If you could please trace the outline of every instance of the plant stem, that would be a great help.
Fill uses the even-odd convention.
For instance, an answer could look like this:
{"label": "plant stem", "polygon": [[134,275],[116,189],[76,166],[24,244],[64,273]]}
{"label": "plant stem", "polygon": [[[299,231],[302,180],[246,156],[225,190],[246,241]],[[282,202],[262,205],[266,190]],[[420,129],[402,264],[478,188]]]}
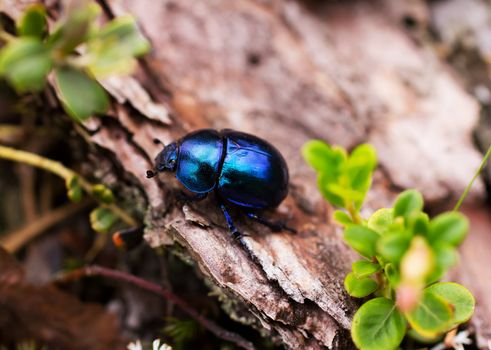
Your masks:
{"label": "plant stem", "polygon": [[185,301],[170,291],[157,284],[124,272],[103,267],[101,266],[93,265],[81,268],[67,273],[57,278],[54,282],[63,283],[79,279],[85,276],[101,276],[109,278],[113,280],[126,282],[159,295],[178,306],[183,311],[193,318],[205,328],[219,338],[230,342],[243,349],[254,350],[253,344],[237,334],[224,329],[211,320],[204,317]]}
{"label": "plant stem", "polygon": [[[87,194],[92,195],[93,184],[92,184],[75,172],[64,166],[59,162],[43,157],[33,153],[15,149],[13,148],[0,145],[0,158],[6,159],[30,165],[48,171],[57,175],[62,178],[68,183],[73,177],[78,176],[78,183]],[[101,203],[101,206],[108,208],[123,221],[130,226],[138,226],[137,221],[122,209],[113,203],[109,204]]]}
{"label": "plant stem", "polygon": [[363,223],[362,222],[362,219],[355,207],[352,203],[351,203],[346,206],[346,207],[354,223],[359,224]]}
{"label": "plant stem", "polygon": [[458,211],[464,200],[467,196],[474,182],[482,171],[488,160],[491,154],[491,144],[482,160],[480,165],[478,169],[475,173],[472,179],[465,189],[463,193],[456,204],[453,210]]}

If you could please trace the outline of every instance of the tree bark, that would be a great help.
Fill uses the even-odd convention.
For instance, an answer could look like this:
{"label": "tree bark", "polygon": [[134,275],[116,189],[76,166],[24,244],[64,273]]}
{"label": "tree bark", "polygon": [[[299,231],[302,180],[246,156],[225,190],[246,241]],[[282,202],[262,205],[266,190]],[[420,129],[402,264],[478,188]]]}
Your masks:
{"label": "tree bark", "polygon": [[[224,306],[233,318],[269,333],[278,341],[293,349],[346,348],[352,346],[349,334],[350,325],[357,303],[344,292],[343,280],[356,256],[342,241],[339,229],[331,221],[332,208],[318,194],[314,172],[301,159],[300,148],[308,139],[317,138],[349,148],[363,142],[371,142],[378,150],[379,166],[364,215],[377,208],[389,205],[399,189],[413,187],[423,192],[430,204],[437,206],[453,200],[462,192],[480,162],[480,154],[472,147],[471,132],[478,118],[478,105],[463,90],[448,70],[424,44],[413,41],[399,24],[386,4],[381,1],[348,1],[335,3],[263,0],[150,1],[108,0],[103,3],[109,15],[134,14],[153,47],[151,54],[141,61],[135,78],[114,78],[101,82],[115,99],[110,116],[93,119],[84,125],[91,130],[99,129],[90,139],[114,155],[124,172],[116,174],[141,190],[148,202],[145,239],[153,246],[182,247],[206,279],[226,296]],[[291,180],[289,196],[271,216],[289,218],[289,224],[298,228],[299,234],[275,233],[239,218],[238,212],[234,212],[251,256],[230,237],[224,220],[213,198],[200,203],[183,205],[175,200],[172,190],[176,185],[172,178],[162,176],[155,180],[145,179],[145,171],[153,167],[153,159],[161,149],[151,141],[157,137],[167,144],[192,130],[203,127],[240,129],[268,140],[282,152],[288,163]],[[479,180],[471,193],[475,198],[482,195],[483,187]]]}

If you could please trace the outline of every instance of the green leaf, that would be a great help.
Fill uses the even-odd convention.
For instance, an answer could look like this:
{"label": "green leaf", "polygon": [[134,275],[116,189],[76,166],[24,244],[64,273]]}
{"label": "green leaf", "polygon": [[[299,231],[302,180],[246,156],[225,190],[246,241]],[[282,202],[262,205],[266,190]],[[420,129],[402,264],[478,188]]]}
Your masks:
{"label": "green leaf", "polygon": [[344,202],[343,208],[347,203],[363,201],[364,194],[356,190],[341,185],[336,183],[328,183],[326,187],[326,191],[343,199],[343,204]]}
{"label": "green leaf", "polygon": [[118,219],[117,217],[109,208],[99,207],[95,209],[90,213],[90,220],[91,226],[96,232],[103,233],[107,233],[112,226]]}
{"label": "green leaf", "polygon": [[345,226],[353,224],[352,217],[345,212],[340,210],[335,210],[333,216],[334,220],[339,224]]}
{"label": "green leaf", "polygon": [[435,267],[433,272],[428,278],[427,282],[430,283],[437,281],[443,277],[447,270],[456,265],[458,261],[458,255],[455,247],[451,246],[452,245],[441,243],[443,244],[437,244],[433,246],[433,250],[435,254]]}
{"label": "green leaf", "polygon": [[399,263],[402,257],[409,247],[411,241],[412,235],[409,231],[389,231],[378,240],[377,245],[377,251],[386,261],[395,263],[395,264]]}
{"label": "green leaf", "polygon": [[452,323],[453,314],[451,305],[442,298],[424,289],[418,306],[413,310],[405,314],[408,321],[412,328],[421,335],[427,337],[433,337],[448,330]]}
{"label": "green leaf", "polygon": [[336,179],[341,167],[346,161],[347,157],[345,149],[333,147],[320,140],[310,140],[302,148],[302,155],[307,163],[318,172],[332,175],[331,181]]}
{"label": "green leaf", "polygon": [[436,295],[444,300],[451,305],[454,311],[453,320],[453,325],[461,324],[469,320],[474,312],[475,304],[475,300],[471,292],[463,286],[456,283],[448,282],[442,282],[440,283],[436,283],[426,288],[426,292]]}
{"label": "green leaf", "polygon": [[396,200],[394,206],[394,218],[403,217],[407,225],[409,219],[412,214],[419,212],[422,210],[424,204],[422,194],[415,190],[406,190],[399,195]]}
{"label": "green leaf", "polygon": [[378,210],[370,216],[367,223],[368,227],[375,231],[380,232],[378,233],[383,234],[387,231],[394,221],[393,216],[393,208],[383,208]]}
{"label": "green leaf", "polygon": [[30,36],[35,37],[40,39],[44,38],[47,33],[47,29],[46,12],[44,6],[40,4],[33,4],[26,9],[23,15],[20,19],[17,24],[17,31],[20,36]]}
{"label": "green leaf", "polygon": [[372,274],[376,272],[380,271],[381,267],[378,263],[374,263],[366,260],[361,260],[354,262],[352,265],[353,274],[354,274],[356,278],[360,278],[367,277]]}
{"label": "green leaf", "polygon": [[367,227],[360,225],[350,225],[345,229],[344,234],[344,238],[347,243],[355,250],[360,254],[365,257],[370,258],[375,255],[375,249],[377,241],[380,237],[378,233],[372,230]]}
{"label": "green leaf", "polygon": [[38,91],[44,88],[46,77],[52,67],[53,62],[50,56],[50,52],[47,50],[39,39],[31,37],[22,37],[24,38],[15,39],[7,44],[0,52],[0,75],[5,77],[14,88],[19,92],[32,91]]}
{"label": "green leaf", "polygon": [[65,21],[59,25],[48,39],[48,45],[60,51],[65,55],[72,53],[76,47],[87,40],[97,17],[98,17],[101,11],[100,7],[95,2],[81,1],[75,1],[70,3]]}
{"label": "green leaf", "polygon": [[100,201],[107,204],[114,202],[114,196],[111,190],[105,186],[101,184],[97,184],[92,187],[92,194]]}
{"label": "green leaf", "polygon": [[397,348],[403,339],[406,329],[406,324],[403,317],[396,307],[393,301],[382,297],[371,300],[362,305],[354,315],[351,332],[353,340],[357,347],[362,350],[392,350]]}
{"label": "green leaf", "polygon": [[55,76],[61,99],[68,114],[77,121],[82,121],[96,113],[103,113],[109,108],[109,100],[107,95],[103,88],[94,80],[85,73],[79,70],[69,67],[55,69]]}
{"label": "green leaf", "polygon": [[72,202],[80,202],[83,196],[83,191],[79,184],[78,176],[72,176],[71,178],[66,181],[67,194],[69,198]]}
{"label": "green leaf", "polygon": [[398,270],[394,264],[393,263],[390,263],[386,264],[384,269],[385,273],[386,276],[389,281],[392,288],[394,288],[398,286],[400,281],[400,274]]}
{"label": "green leaf", "polygon": [[138,56],[147,53],[150,48],[150,45],[148,41],[142,34],[139,29],[133,16],[127,15],[116,18],[105,25],[99,33],[95,36],[99,39],[105,40],[108,44],[112,42],[118,42],[118,46],[124,47],[124,51],[131,56]]}
{"label": "green leaf", "polygon": [[439,215],[430,222],[430,227],[428,237],[430,244],[440,243],[440,242],[449,244],[456,247],[464,240],[469,228],[469,224],[467,218],[462,214],[458,212],[450,212]]}
{"label": "green leaf", "polygon": [[81,187],[77,186],[68,190],[67,195],[72,202],[80,202],[83,197],[83,191]]}
{"label": "green leaf", "polygon": [[88,45],[88,57],[92,58],[88,67],[95,76],[106,76],[110,74],[126,74],[132,71],[136,63],[134,58],[148,52],[150,48],[150,44],[138,29],[135,20],[132,16],[124,16],[114,19],[109,23],[99,32],[90,39]]}
{"label": "green leaf", "polygon": [[349,273],[344,280],[344,284],[345,288],[350,295],[358,298],[362,298],[376,291],[378,287],[378,285],[376,281],[368,277],[360,278],[355,277],[354,273]]}
{"label": "green leaf", "polygon": [[424,344],[434,344],[443,339],[442,335],[438,335],[433,337],[426,337],[420,334],[413,329],[409,329],[407,333],[408,336],[417,341]]}
{"label": "green leaf", "polygon": [[370,187],[372,179],[372,174],[377,162],[376,157],[376,152],[374,147],[368,144],[362,144],[355,148],[350,155],[345,165],[344,172],[349,179],[349,187],[360,195],[354,201],[356,209],[360,209],[362,203],[368,190]]}
{"label": "green leaf", "polygon": [[426,236],[428,234],[429,228],[429,221],[430,223],[429,217],[426,213],[420,212],[419,213],[415,213],[409,217],[409,224],[408,226],[410,227],[414,234],[422,235]]}
{"label": "green leaf", "polygon": [[345,203],[344,199],[336,194],[335,194],[328,189],[328,185],[332,182],[330,182],[333,175],[327,172],[322,172],[318,174],[317,182],[319,190],[325,199],[331,203],[333,205],[339,207],[344,207]]}

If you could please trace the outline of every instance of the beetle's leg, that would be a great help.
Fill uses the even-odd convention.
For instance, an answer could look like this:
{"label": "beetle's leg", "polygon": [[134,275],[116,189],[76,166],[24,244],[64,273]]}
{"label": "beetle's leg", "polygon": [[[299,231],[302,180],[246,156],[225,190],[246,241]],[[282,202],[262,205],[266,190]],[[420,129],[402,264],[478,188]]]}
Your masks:
{"label": "beetle's leg", "polygon": [[207,197],[207,193],[198,193],[194,196],[187,195],[187,194],[182,191],[180,191],[177,196],[179,200],[181,200],[187,202],[197,202],[202,200],[206,198]]}
{"label": "beetle's leg", "polygon": [[220,209],[221,209],[223,213],[230,231],[234,239],[241,241],[242,237],[242,235],[237,229],[234,224],[230,215],[227,209],[223,203],[220,203]]}
{"label": "beetle's leg", "polygon": [[288,226],[284,223],[279,221],[274,222],[262,217],[257,215],[257,214],[251,212],[247,212],[246,215],[250,218],[258,222],[263,225],[268,227],[274,232],[285,230],[289,231],[293,233],[298,233],[295,229]]}

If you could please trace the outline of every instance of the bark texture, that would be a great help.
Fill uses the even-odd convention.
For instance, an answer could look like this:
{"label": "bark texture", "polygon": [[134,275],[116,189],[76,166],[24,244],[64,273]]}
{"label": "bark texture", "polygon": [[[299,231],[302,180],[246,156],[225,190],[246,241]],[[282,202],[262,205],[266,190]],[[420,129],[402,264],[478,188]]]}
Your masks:
{"label": "bark texture", "polygon": [[[92,136],[92,141],[112,153],[125,171],[125,177],[148,198],[146,240],[153,246],[180,244],[206,277],[228,297],[227,305],[233,317],[262,329],[292,349],[346,348],[352,346],[348,334],[356,303],[344,292],[343,279],[356,256],[345,245],[330,218],[332,210],[318,193],[314,174],[301,159],[300,148],[308,139],[317,138],[349,148],[363,142],[373,143],[377,149],[380,165],[367,210],[388,205],[397,189],[412,187],[422,191],[429,203],[442,204],[459,196],[479,163],[480,155],[472,146],[471,131],[478,118],[478,105],[464,91],[449,71],[429,49],[413,41],[396,20],[393,9],[378,1],[352,1],[312,4],[299,1],[249,0],[161,0],[109,0],[105,2],[111,15],[134,14],[153,45],[152,53],[141,62],[136,78],[116,78],[102,82],[116,99],[109,117],[92,119],[85,127],[100,130]],[[285,232],[275,233],[240,218],[239,212],[233,212],[254,260],[230,238],[223,218],[213,199],[190,205],[175,202],[172,190],[176,184],[169,176],[147,181],[144,175],[160,148],[151,142],[154,137],[168,143],[195,128],[234,128],[263,137],[279,148],[288,162],[291,178],[290,195],[272,216],[287,218],[300,232],[295,235]],[[478,181],[472,192],[474,196],[482,195],[483,187]]]}

